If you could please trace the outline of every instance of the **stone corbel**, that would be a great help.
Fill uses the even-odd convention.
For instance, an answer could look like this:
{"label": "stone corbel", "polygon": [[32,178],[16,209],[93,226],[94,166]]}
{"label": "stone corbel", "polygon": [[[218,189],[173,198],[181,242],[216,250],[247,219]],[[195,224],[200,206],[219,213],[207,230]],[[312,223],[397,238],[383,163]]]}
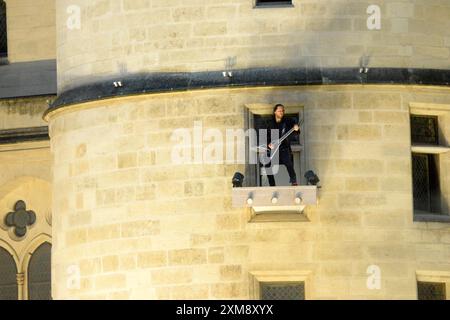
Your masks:
{"label": "stone corbel", "polygon": [[[251,221],[265,220],[262,216],[269,217],[272,219],[277,220],[276,216],[282,217],[286,217],[286,214],[290,215],[294,214],[302,216],[304,221],[309,220],[302,214],[307,206],[318,204],[317,190],[317,186],[287,186],[285,187],[257,187],[233,188],[232,193],[232,204],[234,208],[247,208],[252,210],[252,217]],[[302,220],[298,216],[296,220]]]}

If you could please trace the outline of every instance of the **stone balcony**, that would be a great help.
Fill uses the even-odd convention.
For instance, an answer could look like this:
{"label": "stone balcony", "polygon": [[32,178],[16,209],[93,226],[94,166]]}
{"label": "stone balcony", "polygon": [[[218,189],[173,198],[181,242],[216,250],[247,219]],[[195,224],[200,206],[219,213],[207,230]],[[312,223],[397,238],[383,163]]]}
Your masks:
{"label": "stone balcony", "polygon": [[281,186],[279,187],[255,187],[233,188],[232,193],[232,204],[234,208],[245,208],[249,209],[250,217],[250,222],[263,222],[286,221],[310,221],[304,213],[305,208],[312,205],[316,206],[318,203],[318,190],[317,186]]}

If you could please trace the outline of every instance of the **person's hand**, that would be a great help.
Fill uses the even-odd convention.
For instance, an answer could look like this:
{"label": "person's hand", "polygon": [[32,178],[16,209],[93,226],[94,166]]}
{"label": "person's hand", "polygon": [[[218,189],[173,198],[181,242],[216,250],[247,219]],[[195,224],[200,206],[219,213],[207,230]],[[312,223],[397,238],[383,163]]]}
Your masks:
{"label": "person's hand", "polygon": [[299,129],[299,125],[295,124],[297,125],[293,125],[295,126],[293,127],[295,131],[299,131],[300,127]]}
{"label": "person's hand", "polygon": [[267,146],[272,150],[274,147],[272,143],[271,143]]}

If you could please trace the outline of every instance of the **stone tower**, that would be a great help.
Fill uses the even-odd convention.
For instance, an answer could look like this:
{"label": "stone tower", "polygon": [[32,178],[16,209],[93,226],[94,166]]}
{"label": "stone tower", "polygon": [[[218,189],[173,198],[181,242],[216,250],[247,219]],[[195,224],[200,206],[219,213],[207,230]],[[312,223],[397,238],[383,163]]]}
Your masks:
{"label": "stone tower", "polygon": [[[260,299],[264,285],[290,282],[302,285],[306,299],[417,298],[417,281],[447,283],[450,275],[450,230],[448,223],[450,187],[450,93],[449,89],[450,3],[446,1],[346,1],[276,1],[268,6],[253,0],[208,1],[204,0],[57,0],[57,29],[58,97],[44,116],[49,124],[53,161],[52,284],[53,298],[148,299]],[[254,219],[251,207],[233,207],[231,178],[235,172],[244,172],[248,188],[255,177],[250,165],[231,162],[173,163],[174,131],[183,127],[192,138],[197,124],[208,130],[250,129],[258,116],[270,115],[274,104],[283,102],[288,112],[304,118],[298,157],[301,180],[305,170],[314,170],[321,179],[318,205],[307,206],[300,219],[281,205],[263,222]],[[413,167],[422,158],[437,165],[438,181],[427,189],[434,205],[419,211]],[[432,143],[416,145],[411,138],[411,119],[416,117],[433,124],[439,137]],[[201,141],[193,139],[192,151],[201,146]]]}

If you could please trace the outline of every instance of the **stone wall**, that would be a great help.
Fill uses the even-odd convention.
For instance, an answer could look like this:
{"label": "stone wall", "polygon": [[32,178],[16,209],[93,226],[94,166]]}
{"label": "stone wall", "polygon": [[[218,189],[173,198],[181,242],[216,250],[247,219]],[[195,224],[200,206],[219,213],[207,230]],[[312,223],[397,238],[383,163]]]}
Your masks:
{"label": "stone wall", "polygon": [[[0,246],[8,251],[15,261],[17,269],[19,286],[18,299],[26,299],[28,295],[28,268],[31,255],[43,242],[52,243],[52,215],[51,200],[52,196],[51,175],[51,155],[48,141],[32,142],[16,144],[6,144],[0,145]],[[18,238],[14,233],[14,228],[5,225],[5,218],[9,212],[14,212],[15,204],[20,200],[25,201],[26,210],[32,210],[36,216],[35,224],[27,227],[27,231],[24,237]]]}
{"label": "stone wall", "polygon": [[[448,224],[413,222],[409,112],[411,103],[435,104],[450,112],[450,96],[447,88],[390,86],[369,86],[337,86],[206,90],[193,92],[140,96],[100,101],[58,110],[50,114],[50,127],[53,158],[53,298],[58,299],[72,298],[93,299],[245,299],[252,298],[250,274],[258,271],[287,272],[312,272],[307,284],[312,299],[372,299],[387,298],[416,299],[416,270],[448,271],[450,267],[450,228]],[[304,129],[307,166],[320,176],[322,187],[318,206],[306,208],[310,222],[249,223],[246,209],[231,208],[231,179],[235,171],[245,170],[242,165],[205,164],[201,165],[171,164],[172,132],[179,127],[193,128],[194,121],[202,121],[205,128],[243,128],[246,104],[272,104],[280,102],[292,106],[303,106],[305,117]],[[369,290],[367,286],[367,268],[373,264],[381,269],[381,290]],[[81,275],[80,289],[67,287],[68,269],[78,267]],[[446,135],[450,134],[450,119],[447,115],[440,124]],[[441,158],[443,168],[450,169],[450,158],[448,153]],[[443,184],[450,184],[447,173]]]}
{"label": "stone wall", "polygon": [[[57,4],[57,25],[59,88],[78,85],[101,77],[131,73],[157,71],[167,72],[216,70],[221,72],[227,67],[239,69],[259,67],[360,67],[361,57],[371,67],[422,68],[448,68],[450,37],[449,25],[450,3],[438,0],[428,1],[421,0],[407,1],[329,1],[293,0],[294,7],[276,8],[254,8],[254,0],[231,0],[216,2],[201,0],[184,1],[176,0],[74,0],[59,0]],[[366,11],[370,5],[378,5],[381,13],[381,30],[368,30],[367,21],[370,15]],[[79,16],[80,28],[67,28],[68,23],[74,27]]]}
{"label": "stone wall", "polygon": [[8,51],[8,59],[10,63],[30,61],[45,60],[55,59],[56,55],[56,29],[55,6],[55,0],[6,0],[7,10]]}
{"label": "stone wall", "polygon": [[44,112],[48,109],[49,103],[56,98],[53,96],[37,96],[39,97],[20,98],[0,99],[0,130],[10,129],[27,128],[47,126],[47,122],[43,118]]}

